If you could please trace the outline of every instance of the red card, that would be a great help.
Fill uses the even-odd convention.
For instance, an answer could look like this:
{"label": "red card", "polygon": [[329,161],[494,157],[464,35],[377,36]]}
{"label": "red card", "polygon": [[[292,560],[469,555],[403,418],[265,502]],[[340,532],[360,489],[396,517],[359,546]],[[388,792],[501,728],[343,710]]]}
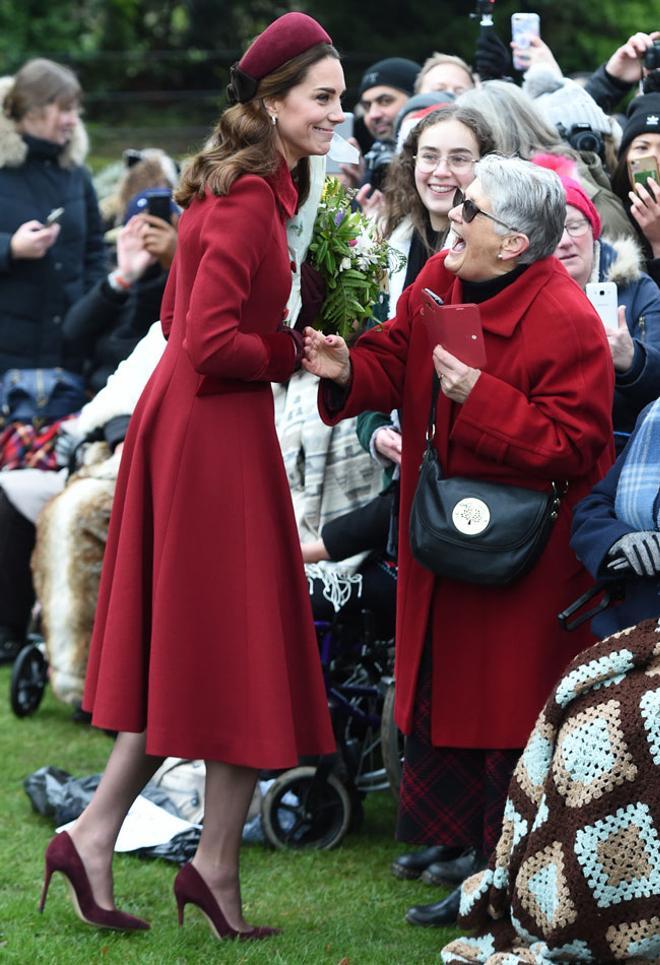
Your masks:
{"label": "red card", "polygon": [[434,303],[430,296],[423,295],[424,303],[421,309],[422,318],[427,331],[431,352],[438,344],[467,365],[476,368],[483,369],[486,363],[486,353],[479,310],[477,304],[445,305],[440,306]]}

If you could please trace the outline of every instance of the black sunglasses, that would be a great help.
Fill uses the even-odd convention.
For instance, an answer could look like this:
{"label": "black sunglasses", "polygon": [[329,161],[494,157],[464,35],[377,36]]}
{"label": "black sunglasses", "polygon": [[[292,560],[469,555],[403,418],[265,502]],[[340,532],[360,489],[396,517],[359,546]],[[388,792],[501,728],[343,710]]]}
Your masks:
{"label": "black sunglasses", "polygon": [[465,197],[461,189],[456,189],[454,194],[452,203],[453,207],[463,206],[462,216],[463,220],[468,224],[472,222],[477,215],[481,215],[507,228],[508,230],[516,232],[517,230],[505,222],[480,208],[472,201]]}

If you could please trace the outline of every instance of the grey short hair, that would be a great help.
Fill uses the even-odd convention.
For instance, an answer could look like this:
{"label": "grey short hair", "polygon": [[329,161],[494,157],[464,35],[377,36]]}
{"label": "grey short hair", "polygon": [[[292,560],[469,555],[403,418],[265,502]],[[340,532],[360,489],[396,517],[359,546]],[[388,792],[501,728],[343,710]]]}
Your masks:
{"label": "grey short hair", "polygon": [[[565,193],[561,181],[555,172],[519,158],[491,154],[482,158],[475,166],[475,178],[479,179],[485,195],[490,201],[493,215],[527,236],[530,246],[519,259],[519,264],[530,264],[553,253],[562,237],[566,215]],[[497,233],[506,234],[508,229],[496,225]]]}
{"label": "grey short hair", "polygon": [[516,155],[527,158],[539,151],[557,151],[566,147],[555,127],[548,124],[535,103],[528,95],[514,84],[499,80],[485,81],[479,88],[462,93],[456,101],[463,106],[468,106],[481,112],[492,128],[497,150],[505,155]]}

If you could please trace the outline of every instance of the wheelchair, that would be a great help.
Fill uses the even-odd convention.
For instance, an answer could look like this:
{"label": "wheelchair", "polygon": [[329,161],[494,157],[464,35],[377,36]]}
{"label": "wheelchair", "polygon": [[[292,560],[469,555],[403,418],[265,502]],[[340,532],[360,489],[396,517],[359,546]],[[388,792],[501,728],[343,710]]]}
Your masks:
{"label": "wheelchair", "polygon": [[330,714],[337,743],[336,753],[312,762],[308,762],[278,775],[264,796],[261,811],[264,833],[269,844],[278,849],[330,849],[339,845],[347,833],[360,829],[364,815],[362,802],[367,794],[388,789],[397,795],[401,776],[402,739],[393,720],[393,639],[379,640],[373,635],[371,614],[363,610],[360,628],[328,620],[315,622]]}

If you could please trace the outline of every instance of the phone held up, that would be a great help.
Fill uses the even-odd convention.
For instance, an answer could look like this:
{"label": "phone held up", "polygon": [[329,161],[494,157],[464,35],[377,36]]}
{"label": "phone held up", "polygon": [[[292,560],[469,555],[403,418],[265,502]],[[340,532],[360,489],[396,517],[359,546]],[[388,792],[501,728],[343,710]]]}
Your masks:
{"label": "phone held up", "polygon": [[656,184],[660,184],[658,161],[654,155],[628,159],[628,168],[630,181],[633,188],[635,183],[639,183],[648,190],[651,190],[647,183],[650,178],[654,180]]}
{"label": "phone held up", "polygon": [[600,317],[607,330],[618,330],[618,293],[616,284],[612,282],[592,282],[587,284],[585,291],[589,300]]}
{"label": "phone held up", "polygon": [[[540,16],[536,13],[528,13],[518,12],[511,15],[511,28],[512,40],[515,46],[519,48],[525,48],[529,47],[531,38],[540,36]],[[513,65],[515,69],[521,71],[526,70],[529,64],[520,60],[514,53],[513,60]]]}
{"label": "phone held up", "polygon": [[58,207],[51,210],[45,220],[45,226],[50,226],[55,223],[59,222],[64,213],[64,207]]}
{"label": "phone held up", "polygon": [[143,191],[143,195],[138,201],[138,207],[141,213],[145,213],[171,223],[172,209],[172,193],[170,188],[154,188]]}

